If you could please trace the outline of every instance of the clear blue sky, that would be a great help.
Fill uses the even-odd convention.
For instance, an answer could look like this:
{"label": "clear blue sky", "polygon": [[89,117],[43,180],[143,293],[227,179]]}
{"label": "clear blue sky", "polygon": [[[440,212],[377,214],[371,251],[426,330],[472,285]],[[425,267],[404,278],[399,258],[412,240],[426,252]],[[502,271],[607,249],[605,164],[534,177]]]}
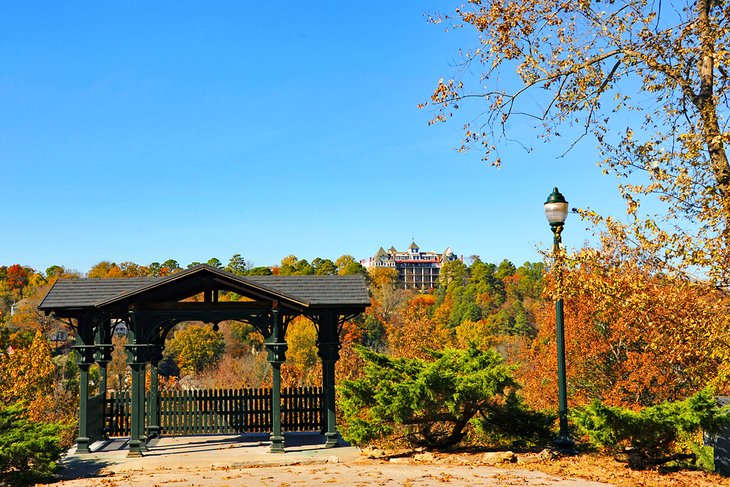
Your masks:
{"label": "clear blue sky", "polygon": [[[182,264],[217,257],[224,262],[236,252],[257,265],[273,265],[289,253],[308,259],[351,254],[359,259],[372,255],[380,246],[406,248],[413,237],[423,249],[440,251],[449,246],[462,255],[478,254],[487,261],[540,259],[535,249],[552,239],[541,205],[556,184],[574,206],[590,206],[605,213],[623,213],[613,178],[600,175],[593,141],[584,142],[564,159],[557,159],[570,141],[560,139],[529,154],[515,146],[501,151],[506,165],[498,171],[482,164],[479,153],[457,154],[463,118],[437,127],[428,127],[429,112],[417,110],[441,77],[449,77],[460,47],[475,42],[473,31],[448,32],[427,23],[424,14],[448,7],[443,1],[374,1],[353,5],[331,2],[142,2],[124,2],[4,2],[0,8],[0,164],[2,174],[0,264],[20,263],[42,270],[55,263],[84,272],[100,260],[133,261],[142,264],[174,258]],[[591,233],[573,216],[563,238],[578,247]],[[526,130],[519,133],[529,145],[536,135]]]}

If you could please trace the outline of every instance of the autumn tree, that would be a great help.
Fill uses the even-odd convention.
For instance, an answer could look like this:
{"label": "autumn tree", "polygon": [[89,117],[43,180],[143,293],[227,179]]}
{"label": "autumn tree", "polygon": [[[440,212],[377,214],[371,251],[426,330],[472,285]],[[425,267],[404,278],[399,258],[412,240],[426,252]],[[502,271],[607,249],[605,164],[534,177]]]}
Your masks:
{"label": "autumn tree", "polygon": [[124,277],[142,277],[148,275],[148,269],[145,267],[130,261],[126,261],[119,264],[120,271]]}
{"label": "autumn tree", "polygon": [[[44,422],[62,421],[67,424],[75,414],[76,389],[70,390],[63,381],[60,367],[54,363],[51,347],[46,338],[38,331],[29,342],[25,339],[15,341],[11,336],[12,347],[5,350],[0,355],[0,404],[4,407],[19,403],[23,406],[24,416],[33,421]],[[66,441],[70,440],[70,434],[65,434]]]}
{"label": "autumn tree", "polygon": [[[437,109],[433,121],[446,121],[458,109],[474,107],[480,114],[466,123],[462,149],[478,147],[490,164],[500,165],[500,148],[510,140],[526,138],[512,135],[511,130],[524,130],[518,118],[534,126],[536,139],[555,141],[567,134],[566,152],[584,135],[598,141],[597,161],[605,172],[620,176],[620,189],[632,219],[628,227],[586,211],[583,215],[606,224],[615,238],[621,238],[646,261],[667,271],[700,272],[722,286],[730,283],[730,169],[726,149],[730,134],[727,129],[730,80],[727,68],[730,61],[730,14],[726,3],[709,0],[658,2],[643,0],[534,0],[506,3],[495,0],[475,0],[443,15],[434,16],[431,21],[450,27],[462,26],[475,29],[476,45],[463,51],[463,60],[453,78],[439,82],[429,102]],[[648,214],[639,205],[646,200],[660,202],[664,209],[655,215]]]}
{"label": "autumn tree", "polygon": [[183,374],[188,374],[217,366],[223,356],[225,349],[225,343],[221,333],[213,330],[212,327],[200,324],[191,324],[184,328],[176,330],[173,336],[169,341],[166,349],[174,358]]}
{"label": "autumn tree", "polygon": [[357,346],[363,344],[363,335],[358,325],[351,321],[346,321],[343,326],[340,336],[341,345],[340,354],[340,359],[335,363],[337,380],[342,381],[350,379],[356,379],[361,378],[364,366],[364,362],[361,356],[356,351]]}
{"label": "autumn tree", "polygon": [[56,265],[52,265],[46,269],[46,277],[49,282],[54,279],[63,278],[77,278],[81,275],[76,271],[65,268],[67,267]]}
{"label": "autumn tree", "polygon": [[30,276],[32,272],[32,269],[24,267],[19,264],[14,264],[7,268],[4,280],[9,289],[17,293],[19,299],[23,299],[23,290],[29,283]]}
{"label": "autumn tree", "polygon": [[146,267],[142,266],[130,261],[121,262],[120,264],[108,261],[101,261],[92,267],[86,275],[90,278],[118,278],[141,277],[149,275],[159,275],[159,267],[151,270]]}
{"label": "autumn tree", "polygon": [[653,272],[623,253],[620,243],[615,248],[587,249],[568,261],[560,288],[554,272],[548,275],[547,298],[537,311],[539,327],[538,334],[521,360],[525,365],[520,374],[526,396],[535,406],[546,407],[545,398],[554,397],[549,391],[557,391],[556,376],[555,312],[552,303],[560,292],[565,301],[565,335],[569,396],[576,405],[598,399],[610,404],[634,407],[651,405],[666,400],[680,400],[710,384],[722,391],[728,388],[730,349],[730,319],[720,311],[730,305],[730,298],[723,291],[695,282]]}
{"label": "autumn tree", "polygon": [[169,259],[161,264],[158,262],[153,262],[147,266],[148,274],[152,276],[166,276],[173,273],[181,271],[182,269],[177,261],[173,259]]}
{"label": "autumn tree", "polygon": [[127,352],[125,346],[128,342],[126,336],[115,333],[112,337],[112,344],[114,347],[111,356],[111,360],[107,366],[108,383],[108,387],[112,390],[119,392],[128,391],[131,384],[131,370],[127,364]]}
{"label": "autumn tree", "polygon": [[221,333],[223,334],[226,345],[226,354],[236,357],[255,354],[262,351],[264,348],[263,344],[264,340],[260,332],[251,324],[239,321],[224,321],[219,324]]}
{"label": "autumn tree", "polygon": [[392,268],[379,268],[375,267],[368,270],[370,278],[371,307],[365,312],[382,323],[386,323],[395,324],[401,322],[400,317],[400,312],[410,296],[412,296],[413,292],[402,288],[398,281],[398,273],[396,269]]}
{"label": "autumn tree", "polygon": [[337,268],[335,264],[332,260],[328,259],[324,259],[317,257],[312,262],[312,266],[314,269],[316,275],[337,275]]}
{"label": "autumn tree", "polygon": [[24,267],[19,264],[15,264],[8,267],[6,273],[5,280],[10,288],[15,289],[21,289],[27,285],[29,281],[29,276],[32,271],[28,268]]}
{"label": "autumn tree", "polygon": [[420,358],[431,357],[430,350],[439,350],[451,344],[451,336],[448,330],[438,324],[430,315],[435,299],[433,295],[415,295],[407,304],[403,312],[403,323],[387,323],[386,327],[388,343],[391,353],[395,357]]}
{"label": "autumn tree", "polygon": [[2,391],[2,396],[7,405],[22,401],[28,401],[44,394],[51,390],[56,369],[52,361],[50,345],[39,331],[28,346],[15,349],[2,355],[2,376],[0,380],[0,387]]}
{"label": "autumn tree", "polygon": [[280,275],[312,275],[316,272],[311,264],[305,259],[299,259],[294,255],[289,255],[281,260],[281,264],[279,270]]}
{"label": "autumn tree", "polygon": [[162,272],[162,266],[159,262],[155,261],[154,261],[147,266],[148,270],[150,276],[156,277],[164,275]]}
{"label": "autumn tree", "polygon": [[62,323],[54,318],[38,310],[37,306],[51,285],[46,285],[32,290],[21,306],[18,306],[11,318],[10,321],[15,328],[23,330],[39,331],[48,337],[53,332],[59,332],[62,328]]}
{"label": "autumn tree", "polygon": [[232,388],[251,387],[256,388],[271,387],[271,379],[272,375],[271,366],[267,360],[266,351],[255,354],[249,354],[236,357],[229,354],[224,355],[216,367],[206,369],[196,375],[196,383],[199,388]]}
{"label": "autumn tree", "polygon": [[116,263],[108,261],[101,261],[92,267],[87,273],[87,277],[92,278],[115,278],[122,277],[122,273],[120,268]]}
{"label": "autumn tree", "polygon": [[337,267],[339,275],[354,275],[361,274],[365,276],[368,275],[367,271],[359,262],[355,260],[353,256],[345,254],[341,256],[334,262]]}
{"label": "autumn tree", "polygon": [[321,385],[321,369],[317,346],[317,331],[312,321],[303,317],[297,317],[287,326],[286,339],[288,347],[286,354],[286,361],[282,367],[282,380],[285,385],[299,387]]}

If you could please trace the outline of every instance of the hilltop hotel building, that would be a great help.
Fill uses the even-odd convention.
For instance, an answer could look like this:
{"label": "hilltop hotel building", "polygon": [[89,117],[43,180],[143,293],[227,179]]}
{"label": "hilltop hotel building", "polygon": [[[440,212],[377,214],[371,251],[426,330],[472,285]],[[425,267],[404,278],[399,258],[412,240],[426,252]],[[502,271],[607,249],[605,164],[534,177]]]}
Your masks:
{"label": "hilltop hotel building", "polygon": [[407,251],[399,252],[392,246],[387,252],[381,247],[373,257],[361,260],[361,265],[368,269],[375,268],[393,268],[397,270],[399,280],[405,289],[427,290],[438,286],[439,273],[442,265],[447,262],[459,259],[449,247],[441,254],[431,251],[421,251],[414,241]]}

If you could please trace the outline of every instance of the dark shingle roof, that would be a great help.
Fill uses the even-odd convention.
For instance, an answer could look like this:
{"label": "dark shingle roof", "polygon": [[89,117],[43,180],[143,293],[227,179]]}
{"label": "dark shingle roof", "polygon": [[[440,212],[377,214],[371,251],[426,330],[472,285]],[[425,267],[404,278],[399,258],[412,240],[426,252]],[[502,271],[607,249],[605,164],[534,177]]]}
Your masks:
{"label": "dark shingle roof", "polygon": [[368,306],[370,302],[366,285],[362,276],[351,275],[349,276],[249,276],[242,278],[246,281],[263,286],[294,298],[298,301],[306,303],[311,306],[332,305],[363,305]]}
{"label": "dark shingle roof", "polygon": [[123,300],[133,300],[137,296],[143,297],[148,292],[168,286],[174,286],[176,281],[187,279],[195,279],[196,274],[216,277],[230,283],[235,288],[256,290],[259,294],[269,295],[272,299],[286,299],[308,307],[337,306],[366,306],[370,304],[367,288],[363,276],[255,276],[241,277],[209,266],[204,264],[169,276],[115,279],[61,279],[56,282],[39,305],[40,310],[95,308],[119,302]]}
{"label": "dark shingle roof", "polygon": [[142,278],[106,279],[89,278],[85,279],[76,278],[68,279],[59,279],[49,291],[39,305],[39,309],[68,308],[81,308],[92,307],[98,302],[107,300],[125,294],[129,291],[142,288],[157,279],[153,277],[146,277]]}

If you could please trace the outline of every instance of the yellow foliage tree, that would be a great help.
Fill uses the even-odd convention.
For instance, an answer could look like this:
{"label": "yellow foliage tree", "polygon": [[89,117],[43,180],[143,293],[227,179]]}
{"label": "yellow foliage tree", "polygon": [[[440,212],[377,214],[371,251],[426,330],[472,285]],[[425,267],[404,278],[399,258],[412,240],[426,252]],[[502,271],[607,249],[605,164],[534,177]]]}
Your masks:
{"label": "yellow foliage tree", "polygon": [[452,344],[453,338],[450,330],[443,327],[435,320],[429,314],[436,301],[435,296],[426,294],[416,296],[409,301],[403,313],[403,324],[386,324],[388,344],[393,357],[422,358],[429,358],[428,350],[439,350]]}
{"label": "yellow foliage tree", "polygon": [[[46,338],[38,331],[28,346],[15,348],[8,351],[0,356],[0,396],[5,406],[17,403],[23,404],[28,418],[34,421],[45,422],[55,422],[59,421],[68,424],[74,419],[76,407],[76,397],[72,391],[68,391],[58,379],[57,374],[57,368],[53,361],[51,348]],[[70,433],[65,435],[66,442],[71,440]]]}
{"label": "yellow foliage tree", "polygon": [[172,338],[168,340],[167,351],[174,357],[182,374],[190,374],[201,371],[207,368],[215,368],[222,358],[225,350],[225,344],[222,333],[213,330],[211,326],[194,323],[180,329],[176,330]]}
{"label": "yellow foliage tree", "polygon": [[302,317],[297,317],[288,325],[286,336],[288,347],[286,354],[286,361],[282,366],[282,383],[287,386],[309,387],[322,384],[321,369],[317,346],[317,332],[315,326],[309,319]]}
{"label": "yellow foliage tree", "polygon": [[50,345],[40,331],[38,331],[29,346],[25,348],[14,349],[2,356],[0,371],[1,376],[0,385],[3,401],[9,404],[21,401],[26,402],[34,398],[45,394],[52,390],[56,368],[52,360]]}

